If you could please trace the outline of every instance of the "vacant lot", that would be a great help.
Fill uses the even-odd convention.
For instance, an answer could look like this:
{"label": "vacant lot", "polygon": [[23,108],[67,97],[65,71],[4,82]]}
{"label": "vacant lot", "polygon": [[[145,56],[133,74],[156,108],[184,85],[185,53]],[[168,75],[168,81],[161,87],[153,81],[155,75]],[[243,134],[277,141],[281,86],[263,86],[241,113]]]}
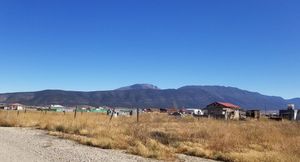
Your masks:
{"label": "vacant lot", "polygon": [[137,156],[126,154],[121,151],[117,150],[107,150],[81,145],[71,141],[62,139],[47,135],[46,131],[33,129],[30,128],[0,127],[0,161],[3,162],[69,162],[160,162],[156,160],[148,159]]}
{"label": "vacant lot", "polygon": [[110,122],[108,116],[95,113],[79,113],[75,120],[73,112],[65,115],[62,113],[47,112],[47,114],[40,112],[21,112],[19,113],[11,111],[0,111],[0,126],[34,127],[42,129],[49,130],[50,134],[74,140],[80,143],[107,149],[124,149],[129,153],[151,158],[167,160],[174,160],[177,153],[226,161],[288,161],[300,161],[300,123],[292,122],[277,122],[264,120],[258,121],[222,121],[206,119],[202,119],[198,120],[191,117],[187,117],[182,119],[178,119],[162,114],[145,114],[141,115],[139,124],[134,118],[126,117],[113,118]]}

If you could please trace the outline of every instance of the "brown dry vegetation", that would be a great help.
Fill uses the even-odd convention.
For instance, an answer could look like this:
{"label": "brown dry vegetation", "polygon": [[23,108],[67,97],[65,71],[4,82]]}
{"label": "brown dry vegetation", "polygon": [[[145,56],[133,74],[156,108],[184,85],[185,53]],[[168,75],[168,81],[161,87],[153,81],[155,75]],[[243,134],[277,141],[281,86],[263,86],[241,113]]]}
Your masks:
{"label": "brown dry vegetation", "polygon": [[46,114],[39,112],[35,112],[27,111],[27,113],[22,112],[17,116],[17,112],[9,111],[0,111],[0,126],[33,127],[50,131],[50,134],[74,140],[80,143],[107,149],[123,149],[130,153],[146,157],[167,160],[171,160],[175,158],[177,153],[225,161],[252,161],[262,162],[265,161],[280,161],[293,162],[300,161],[300,123],[287,121],[279,122],[263,120],[259,121],[223,121],[207,119],[202,119],[198,120],[192,117],[188,117],[181,119],[176,119],[163,114],[143,114],[140,118],[140,123],[137,124],[135,118],[125,117],[113,118],[110,123],[108,116],[95,113],[88,113],[78,114],[75,120],[72,112],[67,114],[50,112]]}

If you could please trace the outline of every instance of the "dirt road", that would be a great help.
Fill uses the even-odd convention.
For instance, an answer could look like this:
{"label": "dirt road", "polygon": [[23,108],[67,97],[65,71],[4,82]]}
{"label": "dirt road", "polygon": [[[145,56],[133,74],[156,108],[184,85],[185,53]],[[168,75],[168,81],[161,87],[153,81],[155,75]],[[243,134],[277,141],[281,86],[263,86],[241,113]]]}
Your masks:
{"label": "dirt road", "polygon": [[[123,151],[117,150],[107,150],[81,145],[69,140],[65,140],[55,137],[47,135],[45,131],[33,129],[25,128],[12,128],[0,127],[0,161],[3,162],[55,162],[92,162],[96,161],[103,162],[149,162],[157,160],[148,159],[141,157],[127,154]],[[180,161],[214,162],[213,161],[199,158],[180,155]]]}

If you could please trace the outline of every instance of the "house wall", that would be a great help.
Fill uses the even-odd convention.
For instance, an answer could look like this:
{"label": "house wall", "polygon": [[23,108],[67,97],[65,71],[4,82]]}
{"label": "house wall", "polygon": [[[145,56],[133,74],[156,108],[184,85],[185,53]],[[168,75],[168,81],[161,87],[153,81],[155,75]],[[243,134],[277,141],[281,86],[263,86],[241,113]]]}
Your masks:
{"label": "house wall", "polygon": [[208,116],[214,118],[219,119],[223,119],[227,120],[230,119],[235,120],[239,120],[240,116],[239,110],[237,110],[229,108],[212,107],[208,107],[207,110],[208,112]]}
{"label": "house wall", "polygon": [[234,110],[234,114],[233,119],[235,120],[239,120],[240,116],[239,110]]}
{"label": "house wall", "polygon": [[294,110],[294,120],[300,120],[299,117],[300,119],[300,114],[299,113],[300,111],[298,110]]}
{"label": "house wall", "polygon": [[298,110],[296,120],[299,121],[300,121],[300,110]]}
{"label": "house wall", "polygon": [[207,110],[208,116],[213,118],[220,119],[225,119],[225,117],[226,117],[224,112],[223,109],[224,108],[212,107],[208,107]]}
{"label": "house wall", "polygon": [[258,118],[256,119],[260,118],[260,111],[258,110],[249,110],[246,112],[246,116],[249,117],[254,118]]}
{"label": "house wall", "polygon": [[285,119],[292,120],[296,120],[297,116],[297,110],[293,110],[289,109],[290,110],[280,110],[279,112],[279,116]]}
{"label": "house wall", "polygon": [[17,110],[23,110],[25,108],[22,106],[17,106]]}
{"label": "house wall", "polygon": [[9,108],[11,110],[22,110],[25,108],[21,105],[9,105],[8,109]]}

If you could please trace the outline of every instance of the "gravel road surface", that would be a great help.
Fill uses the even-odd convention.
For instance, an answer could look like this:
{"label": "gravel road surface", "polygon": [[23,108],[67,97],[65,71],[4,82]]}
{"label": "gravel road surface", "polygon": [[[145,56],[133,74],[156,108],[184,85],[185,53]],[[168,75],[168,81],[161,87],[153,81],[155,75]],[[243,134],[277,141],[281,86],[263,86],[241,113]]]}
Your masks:
{"label": "gravel road surface", "polygon": [[[124,153],[124,151],[118,150],[108,150],[92,147],[81,145],[75,142],[68,140],[61,139],[53,136],[47,135],[46,131],[39,130],[27,128],[16,128],[0,127],[0,161],[3,162],[70,162],[150,162],[158,160],[149,159]],[[199,158],[182,155],[179,155],[180,161],[203,162],[213,162],[212,160],[208,160]]]}

